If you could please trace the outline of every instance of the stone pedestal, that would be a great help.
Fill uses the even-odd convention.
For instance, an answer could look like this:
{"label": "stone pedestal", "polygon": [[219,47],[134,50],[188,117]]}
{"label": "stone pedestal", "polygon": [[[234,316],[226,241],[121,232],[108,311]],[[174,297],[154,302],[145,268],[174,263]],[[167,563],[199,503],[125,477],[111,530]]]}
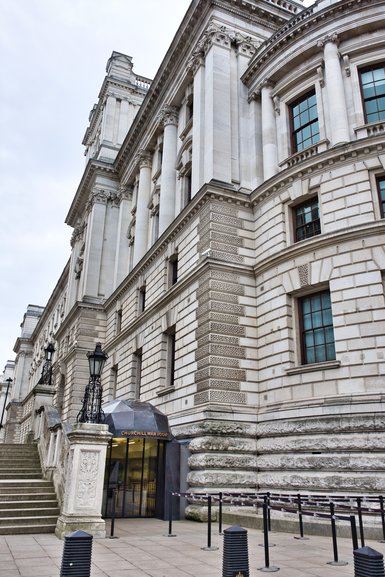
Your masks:
{"label": "stone pedestal", "polygon": [[66,533],[78,530],[82,530],[91,534],[96,538],[106,538],[105,523],[101,516],[106,453],[108,442],[111,437],[106,424],[77,423],[72,432],[68,434],[70,445],[66,466],[64,500],[62,512],[58,519],[55,533],[57,537],[63,538]]}

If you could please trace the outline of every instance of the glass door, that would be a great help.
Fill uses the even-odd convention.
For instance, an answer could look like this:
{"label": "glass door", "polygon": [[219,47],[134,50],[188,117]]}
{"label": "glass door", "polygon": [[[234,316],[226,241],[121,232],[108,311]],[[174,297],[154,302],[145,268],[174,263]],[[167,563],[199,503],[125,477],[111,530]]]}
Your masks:
{"label": "glass door", "polygon": [[162,484],[163,468],[164,442],[157,439],[147,438],[116,438],[111,440],[106,465],[104,500],[104,517],[111,517],[114,491],[116,496],[115,505],[115,517],[155,517],[157,509],[157,495]]}

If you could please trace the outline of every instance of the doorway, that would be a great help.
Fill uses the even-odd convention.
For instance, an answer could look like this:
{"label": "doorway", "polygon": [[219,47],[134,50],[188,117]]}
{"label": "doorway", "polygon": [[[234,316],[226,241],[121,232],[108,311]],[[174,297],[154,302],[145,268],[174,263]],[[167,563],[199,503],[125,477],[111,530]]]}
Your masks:
{"label": "doorway", "polygon": [[141,517],[161,517],[163,509],[164,479],[165,441],[154,438],[142,437],[130,437],[126,438],[114,438],[110,441],[106,463],[103,512],[107,518],[112,516],[113,500],[115,495],[115,516],[120,518]]}

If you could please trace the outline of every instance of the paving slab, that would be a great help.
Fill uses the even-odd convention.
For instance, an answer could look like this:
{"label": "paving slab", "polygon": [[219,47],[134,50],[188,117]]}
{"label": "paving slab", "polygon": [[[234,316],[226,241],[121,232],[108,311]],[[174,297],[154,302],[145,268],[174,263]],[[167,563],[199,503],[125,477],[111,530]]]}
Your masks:
{"label": "paving slab", "polygon": [[[223,536],[218,534],[218,525],[212,524],[211,550],[207,550],[207,528],[205,524],[188,521],[173,522],[174,537],[168,537],[168,522],[151,519],[117,519],[115,523],[115,539],[93,539],[91,577],[222,577]],[[348,563],[338,567],[329,563],[334,559],[331,537],[312,536],[307,540],[294,539],[294,534],[271,532],[269,552],[269,565],[279,567],[277,574],[283,577],[354,577],[352,542],[346,538],[338,538],[338,558]],[[13,535],[0,537],[1,562],[0,567],[0,577],[59,577],[64,543],[52,534],[36,535]],[[265,565],[265,557],[263,545],[263,535],[260,530],[247,528],[250,577],[262,576]],[[378,541],[367,541],[365,544],[385,555],[385,544]]]}

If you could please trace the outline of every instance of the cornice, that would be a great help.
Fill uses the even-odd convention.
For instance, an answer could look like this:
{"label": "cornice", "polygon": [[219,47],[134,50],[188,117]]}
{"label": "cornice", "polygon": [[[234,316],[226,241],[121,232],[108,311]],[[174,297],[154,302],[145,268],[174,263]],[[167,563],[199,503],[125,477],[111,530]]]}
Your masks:
{"label": "cornice", "polygon": [[[311,6],[301,12],[295,16],[262,44],[241,79],[248,86],[258,72],[279,52],[293,44],[300,37],[304,34],[309,35],[313,29],[320,28],[327,30],[331,23],[335,24],[340,17],[346,15],[350,15],[355,11],[361,11],[363,6],[367,5],[371,6],[385,3],[384,0],[341,0],[328,6],[322,10],[317,10],[317,4]],[[316,43],[313,48],[317,48]],[[311,47],[307,45],[307,50]]]}
{"label": "cornice", "polygon": [[106,301],[105,304],[106,309],[121,298],[130,286],[136,283],[148,267],[160,254],[164,252],[169,244],[185,227],[192,218],[194,218],[204,205],[213,200],[224,201],[246,207],[250,206],[249,194],[242,193],[235,190],[232,186],[225,183],[212,181],[210,184],[204,185],[197,195],[194,196],[192,200],[151,248],[147,252],[145,256],[132,270]]}
{"label": "cornice", "polygon": [[380,134],[352,142],[336,147],[332,147],[323,152],[317,153],[306,158],[294,165],[281,171],[264,183],[257,187],[250,197],[251,204],[254,207],[274,194],[279,194],[284,188],[289,186],[296,180],[302,178],[310,178],[332,168],[340,165],[365,159],[379,154],[383,154],[385,150],[384,136],[381,132]]}
{"label": "cornice", "polygon": [[205,0],[193,0],[164,58],[145,98],[136,116],[116,158],[114,165],[115,169],[121,176],[131,157],[132,152],[148,144],[142,140],[149,130],[149,125],[155,122],[154,116],[164,103],[166,91],[183,69],[185,75],[191,75],[191,69],[186,69],[186,62],[192,47],[192,40],[198,37],[200,33],[200,28],[207,19],[209,14],[217,7],[230,14],[235,13],[249,22],[251,18],[256,23],[258,11],[263,9],[264,16],[257,21],[265,28],[269,28],[266,15],[274,9],[277,14],[277,19],[281,14],[281,22],[277,22],[275,29],[295,11],[303,8],[300,4],[290,0],[257,0]]}
{"label": "cornice", "polygon": [[368,238],[383,233],[385,241],[385,222],[381,221],[372,223],[367,223],[328,233],[323,233],[314,237],[302,242],[292,244],[278,253],[268,258],[264,258],[260,263],[256,263],[253,268],[255,275],[260,275],[272,268],[278,267],[281,264],[307,254],[313,254],[314,252],[338,243],[352,240]]}
{"label": "cornice", "polygon": [[65,317],[62,323],[55,334],[56,341],[59,341],[64,336],[66,331],[78,317],[81,309],[93,310],[99,312],[104,312],[104,303],[90,303],[82,301],[77,301]]}
{"label": "cornice", "polygon": [[90,159],[87,164],[78,188],[68,213],[65,220],[65,223],[74,228],[78,223],[79,216],[83,214],[88,200],[89,191],[92,181],[98,173],[99,174],[108,175],[111,179],[116,181],[118,180],[118,176],[112,164],[98,160]]}
{"label": "cornice", "polygon": [[[191,289],[192,284],[199,281],[204,271],[216,269],[227,272],[231,272],[240,273],[254,277],[253,267],[249,265],[239,265],[222,261],[218,261],[208,256],[206,259],[198,263],[197,266],[171,287],[155,302],[142,313],[128,326],[112,339],[108,342],[104,344],[104,350],[108,352],[110,349],[114,349],[119,343],[127,339],[128,336],[135,333],[139,327],[146,323],[154,314],[158,309],[166,307],[189,287]],[[111,302],[106,302],[106,310],[118,299],[111,299]]]}
{"label": "cornice", "polygon": [[[82,143],[84,145],[88,144],[87,140],[89,135],[92,134],[97,124],[98,124],[105,100],[109,94],[109,90],[112,88],[122,90],[128,94],[137,94],[144,97],[148,90],[148,89],[127,80],[121,80],[113,76],[106,75],[104,79],[98,95],[98,101],[95,108],[91,111],[89,119],[89,125],[86,130]],[[151,79],[144,79],[151,85]],[[138,79],[145,78],[134,74]]]}

